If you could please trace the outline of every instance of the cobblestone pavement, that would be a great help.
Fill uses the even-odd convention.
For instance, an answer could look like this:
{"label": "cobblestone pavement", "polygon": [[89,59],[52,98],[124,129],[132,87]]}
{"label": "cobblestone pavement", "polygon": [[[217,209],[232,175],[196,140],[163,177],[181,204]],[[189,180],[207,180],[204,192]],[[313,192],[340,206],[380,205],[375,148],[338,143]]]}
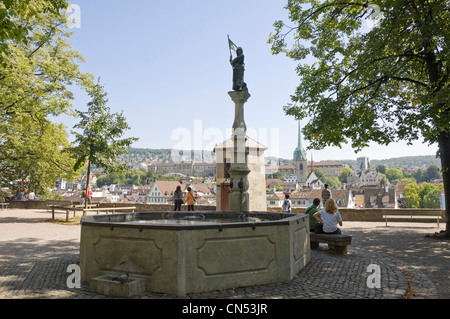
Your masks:
{"label": "cobblestone pavement", "polygon": [[[327,246],[322,244],[318,250],[313,250],[311,261],[294,279],[288,282],[192,294],[182,297],[184,299],[214,298],[219,299],[235,298],[284,299],[304,298],[313,299],[397,299],[405,298],[416,299],[450,299],[449,282],[450,257],[448,246],[449,242],[425,237],[425,235],[440,231],[444,225],[439,230],[435,224],[409,223],[392,223],[386,228],[383,223],[365,222],[344,222],[343,233],[349,233],[354,237],[347,256],[330,255],[327,251]],[[44,222],[51,217],[51,213],[44,210],[18,210],[8,209],[0,212],[0,299],[42,299],[46,298],[65,299],[104,299],[109,297],[89,292],[89,284],[83,283],[80,289],[67,287],[68,265],[78,262],[79,252],[80,226],[70,226]],[[368,268],[372,264],[379,266],[381,271],[381,288],[369,288],[367,284],[369,275]],[[140,299],[174,299],[180,297],[169,295],[146,292]]]}

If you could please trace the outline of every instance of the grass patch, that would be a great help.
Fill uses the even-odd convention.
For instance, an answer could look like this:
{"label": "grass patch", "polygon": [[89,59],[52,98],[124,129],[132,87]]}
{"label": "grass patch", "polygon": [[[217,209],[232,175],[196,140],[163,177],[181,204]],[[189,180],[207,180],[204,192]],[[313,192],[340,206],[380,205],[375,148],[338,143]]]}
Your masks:
{"label": "grass patch", "polygon": [[66,221],[66,219],[48,219],[43,222],[45,222],[55,224],[59,224],[73,226],[80,226],[81,221],[81,217],[76,216],[78,217],[69,218],[69,221]]}

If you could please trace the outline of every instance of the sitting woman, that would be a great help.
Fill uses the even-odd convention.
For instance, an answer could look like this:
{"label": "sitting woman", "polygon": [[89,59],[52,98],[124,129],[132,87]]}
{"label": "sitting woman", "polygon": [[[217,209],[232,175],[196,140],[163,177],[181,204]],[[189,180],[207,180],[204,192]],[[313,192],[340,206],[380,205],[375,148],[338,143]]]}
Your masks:
{"label": "sitting woman", "polygon": [[323,209],[315,213],[313,216],[319,223],[323,224],[323,233],[328,234],[341,234],[341,230],[337,227],[338,223],[342,228],[343,223],[342,222],[342,218],[340,212],[338,211],[338,207],[334,199],[331,198],[327,200]]}

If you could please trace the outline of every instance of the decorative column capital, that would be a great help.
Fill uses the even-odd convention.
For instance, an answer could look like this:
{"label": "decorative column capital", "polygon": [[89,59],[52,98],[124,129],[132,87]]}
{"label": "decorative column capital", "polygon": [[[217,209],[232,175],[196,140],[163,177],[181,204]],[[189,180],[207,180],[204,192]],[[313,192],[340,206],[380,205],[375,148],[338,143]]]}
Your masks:
{"label": "decorative column capital", "polygon": [[235,104],[243,104],[247,102],[247,100],[252,96],[247,92],[249,91],[230,91],[228,93],[232,99]]}

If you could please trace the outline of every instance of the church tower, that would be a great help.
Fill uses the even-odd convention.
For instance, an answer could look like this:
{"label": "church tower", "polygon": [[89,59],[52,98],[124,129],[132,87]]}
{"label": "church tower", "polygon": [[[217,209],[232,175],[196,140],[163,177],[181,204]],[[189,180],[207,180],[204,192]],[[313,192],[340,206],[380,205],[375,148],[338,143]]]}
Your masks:
{"label": "church tower", "polygon": [[307,161],[306,152],[302,146],[301,132],[300,119],[298,122],[298,143],[297,147],[294,152],[293,159],[293,163],[295,167],[295,173],[298,183],[301,187],[306,185],[307,175]]}

